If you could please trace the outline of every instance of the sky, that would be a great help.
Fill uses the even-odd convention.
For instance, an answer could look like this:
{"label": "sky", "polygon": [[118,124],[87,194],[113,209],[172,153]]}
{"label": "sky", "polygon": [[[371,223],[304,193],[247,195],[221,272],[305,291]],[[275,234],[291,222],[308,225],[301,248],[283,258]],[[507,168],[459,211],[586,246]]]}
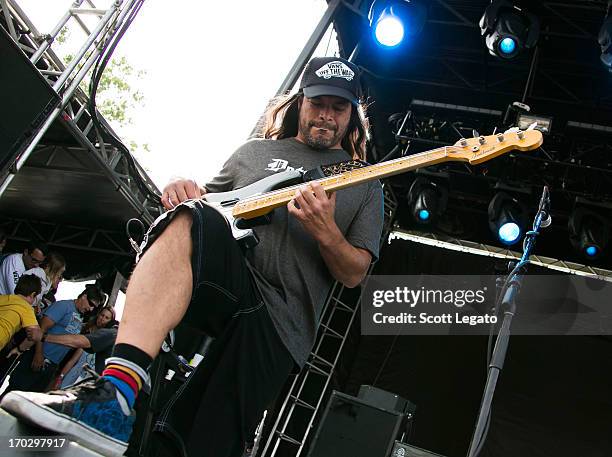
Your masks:
{"label": "sky", "polygon": [[[136,157],[160,189],[174,176],[188,177],[204,183],[216,174],[228,156],[248,137],[270,98],[274,96],[326,9],[326,0],[236,0],[232,2],[175,0],[171,2],[146,1],[115,51],[114,57],[125,56],[134,69],[146,73],[132,86],[144,96],[144,105],[129,112],[133,122],[125,128],[114,126],[126,143],[130,140],[149,144],[149,151],[138,151]],[[49,33],[72,4],[72,0],[16,0],[40,33]],[[53,47],[58,54],[73,53],[86,39],[84,32],[71,19],[69,39],[61,48]],[[335,36],[331,31],[323,37],[315,55],[338,55]],[[84,284],[63,282],[58,290],[57,299],[75,298],[84,288]],[[117,314],[121,314],[125,297],[121,293],[117,305]],[[109,0],[93,1],[98,8],[107,8]]]}
{"label": "sky", "polygon": [[[248,137],[270,98],[274,95],[326,9],[326,0],[236,0],[232,2],[172,0],[172,2],[146,1],[116,50],[114,56],[125,56],[133,68],[147,72],[135,85],[144,96],[144,107],[130,112],[133,123],[119,132],[124,139],[149,144],[150,151],[137,154],[137,158],[161,189],[173,175],[193,178],[203,183],[215,175],[229,155]],[[72,0],[17,0],[19,4],[41,33],[49,32],[71,5]],[[317,55],[332,55],[337,48],[333,39],[326,54],[330,38],[328,33],[322,40]],[[77,27],[71,27],[70,39],[73,46],[81,46],[86,35]],[[97,7],[106,7],[108,0],[93,0]]]}

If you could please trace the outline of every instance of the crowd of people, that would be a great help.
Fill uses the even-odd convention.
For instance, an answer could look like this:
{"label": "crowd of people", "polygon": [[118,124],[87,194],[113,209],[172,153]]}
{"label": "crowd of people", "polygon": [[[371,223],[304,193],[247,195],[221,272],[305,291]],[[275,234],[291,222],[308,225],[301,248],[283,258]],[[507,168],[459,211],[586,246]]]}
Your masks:
{"label": "crowd of people", "polygon": [[2,395],[14,390],[24,390],[40,392],[67,386],[92,376],[93,371],[102,372],[105,358],[110,355],[117,332],[114,307],[105,305],[105,296],[96,285],[89,285],[74,299],[56,300],[55,295],[66,268],[65,258],[58,252],[49,251],[45,244],[33,241],[28,243],[23,252],[3,253],[7,238],[5,233],[0,231],[0,387],[8,376],[9,382]]}

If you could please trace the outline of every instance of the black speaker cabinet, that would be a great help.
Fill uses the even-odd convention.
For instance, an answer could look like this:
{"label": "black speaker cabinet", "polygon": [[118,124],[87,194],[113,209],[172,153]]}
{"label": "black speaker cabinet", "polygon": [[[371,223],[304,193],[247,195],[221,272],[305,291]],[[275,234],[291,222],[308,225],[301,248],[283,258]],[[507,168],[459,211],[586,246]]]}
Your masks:
{"label": "black speaker cabinet", "polygon": [[414,415],[416,407],[413,403],[396,394],[368,385],[361,385],[357,397],[372,405],[385,409]]}
{"label": "black speaker cabinet", "polygon": [[28,145],[50,113],[60,102],[59,96],[50,86],[7,32],[0,25],[0,89],[0,144],[0,177],[12,164]]}
{"label": "black speaker cabinet", "polygon": [[358,398],[335,391],[333,391],[330,398],[310,447],[307,457],[328,457],[332,456],[369,457],[382,457],[389,456],[393,448],[394,442],[397,438],[405,414],[376,407]]}
{"label": "black speaker cabinet", "polygon": [[444,457],[439,454],[435,453],[416,447],[402,443],[403,442],[396,441],[393,447],[393,450],[389,457]]}

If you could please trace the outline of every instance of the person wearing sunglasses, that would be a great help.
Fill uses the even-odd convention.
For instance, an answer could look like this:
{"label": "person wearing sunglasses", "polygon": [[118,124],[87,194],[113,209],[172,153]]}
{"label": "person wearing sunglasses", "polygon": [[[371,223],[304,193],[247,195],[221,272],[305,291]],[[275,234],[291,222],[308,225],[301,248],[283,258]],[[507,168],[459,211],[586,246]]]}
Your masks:
{"label": "person wearing sunglasses", "polygon": [[40,242],[30,241],[23,253],[17,253],[0,256],[0,295],[6,295],[13,294],[16,285],[19,279],[25,271],[38,267],[45,261],[48,253],[48,249],[46,245]]}
{"label": "person wearing sunglasses", "polygon": [[74,300],[61,300],[54,303],[46,309],[40,322],[40,326],[44,335],[41,342],[36,343],[34,349],[23,354],[20,362],[12,373],[6,393],[12,390],[24,390],[38,392],[42,392],[53,378],[60,364],[69,351],[71,347],[49,342],[45,342],[46,334],[53,335],[80,334],[83,322],[83,317],[101,305],[105,301],[102,292],[94,285],[87,285],[85,290]]}

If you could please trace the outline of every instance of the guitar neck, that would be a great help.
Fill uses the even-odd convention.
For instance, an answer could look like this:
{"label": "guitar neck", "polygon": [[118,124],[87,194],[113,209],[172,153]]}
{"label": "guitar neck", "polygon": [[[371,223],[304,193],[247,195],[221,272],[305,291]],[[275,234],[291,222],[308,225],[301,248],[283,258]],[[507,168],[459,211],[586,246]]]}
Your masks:
{"label": "guitar neck", "polygon": [[[408,171],[432,165],[445,161],[450,160],[447,153],[450,147],[443,147],[410,156],[388,161],[317,180],[326,191],[336,191],[370,181],[388,177]],[[238,202],[233,209],[233,217],[248,219],[264,215],[276,208],[287,204],[295,195],[298,185],[274,191]]]}

